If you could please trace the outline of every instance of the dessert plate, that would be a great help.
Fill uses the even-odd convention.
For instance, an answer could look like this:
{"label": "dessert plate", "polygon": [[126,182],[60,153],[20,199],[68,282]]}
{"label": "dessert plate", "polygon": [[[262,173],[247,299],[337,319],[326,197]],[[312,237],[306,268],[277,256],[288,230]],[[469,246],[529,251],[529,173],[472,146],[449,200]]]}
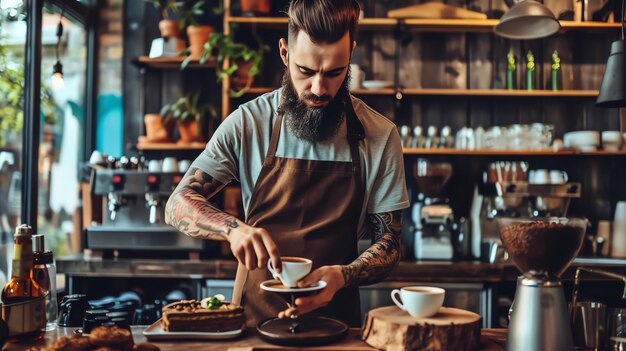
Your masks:
{"label": "dessert plate", "polygon": [[193,339],[216,340],[230,339],[238,337],[242,333],[242,329],[222,332],[167,332],[162,329],[161,321],[160,319],[145,329],[142,333],[149,340],[161,340],[184,339]]}
{"label": "dessert plate", "polygon": [[296,293],[311,292],[323,289],[327,286],[327,282],[320,280],[315,284],[307,287],[301,288],[290,288],[283,286],[280,280],[275,279],[265,281],[260,284],[261,289],[271,292],[280,293]]}

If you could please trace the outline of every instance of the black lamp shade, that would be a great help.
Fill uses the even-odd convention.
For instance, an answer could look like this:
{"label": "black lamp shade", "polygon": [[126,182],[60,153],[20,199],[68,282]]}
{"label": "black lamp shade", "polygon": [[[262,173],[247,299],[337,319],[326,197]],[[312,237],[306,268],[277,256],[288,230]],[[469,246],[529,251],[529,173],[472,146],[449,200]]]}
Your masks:
{"label": "black lamp shade", "polygon": [[494,32],[498,35],[510,39],[525,40],[543,38],[552,35],[560,30],[560,24],[551,11],[539,2],[532,0],[524,0],[511,8],[507,13],[503,15],[499,22],[494,28]]}
{"label": "black lamp shade", "polygon": [[599,95],[596,102],[596,106],[609,108],[626,107],[626,82],[624,69],[626,61],[626,57],[624,56],[625,42],[624,40],[619,40],[612,43],[610,55],[608,59],[603,79],[601,85]]}

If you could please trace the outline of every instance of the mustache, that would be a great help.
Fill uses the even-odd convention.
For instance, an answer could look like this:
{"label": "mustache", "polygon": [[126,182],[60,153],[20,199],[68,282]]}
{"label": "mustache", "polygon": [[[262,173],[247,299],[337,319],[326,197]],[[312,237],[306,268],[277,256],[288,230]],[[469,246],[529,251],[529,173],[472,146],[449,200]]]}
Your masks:
{"label": "mustache", "polygon": [[321,102],[327,102],[332,100],[332,98],[331,96],[326,94],[327,95],[318,96],[314,94],[303,94],[302,97],[303,100],[307,100],[312,101],[316,103]]}

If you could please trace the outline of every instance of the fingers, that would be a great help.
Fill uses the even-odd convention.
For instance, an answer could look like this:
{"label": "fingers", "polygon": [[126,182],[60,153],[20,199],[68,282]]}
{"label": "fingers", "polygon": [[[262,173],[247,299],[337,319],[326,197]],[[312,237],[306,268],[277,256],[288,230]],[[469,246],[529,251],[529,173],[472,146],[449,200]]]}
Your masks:
{"label": "fingers", "polygon": [[256,259],[257,257],[257,261],[256,263],[258,268],[261,269],[265,268],[269,257],[261,237],[259,234],[257,237],[253,238],[253,242],[252,240]]}
{"label": "fingers", "polygon": [[257,260],[254,248],[254,245],[252,241],[248,241],[250,242],[245,243],[245,264],[247,269],[249,270],[253,270],[257,268],[256,263],[257,265]]}
{"label": "fingers", "polygon": [[277,273],[281,273],[282,269],[282,263],[281,263],[279,250],[271,237],[268,232],[263,229],[261,233],[261,237],[265,248],[268,254],[274,268]]}
{"label": "fingers", "polygon": [[315,270],[297,282],[297,286],[301,288],[306,287],[312,285],[316,283],[320,280],[324,273],[324,267]]}
{"label": "fingers", "polygon": [[289,318],[295,315],[297,315],[299,314],[299,310],[296,308],[292,308],[294,307],[290,308],[289,308],[286,310],[279,312],[278,317],[278,318],[282,319],[283,318]]}

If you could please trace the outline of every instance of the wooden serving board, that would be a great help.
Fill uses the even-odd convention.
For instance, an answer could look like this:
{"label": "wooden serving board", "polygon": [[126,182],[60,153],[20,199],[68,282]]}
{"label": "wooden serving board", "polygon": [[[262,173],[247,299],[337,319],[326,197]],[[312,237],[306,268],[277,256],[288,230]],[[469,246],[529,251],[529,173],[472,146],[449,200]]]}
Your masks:
{"label": "wooden serving board", "polygon": [[480,328],[481,316],[475,313],[460,309],[442,307],[436,315],[426,318],[415,318],[396,306],[389,306],[374,309],[368,312],[362,331],[362,338],[369,345],[379,349],[392,350],[422,350],[426,351],[447,350],[463,351],[478,350],[480,342]]}

